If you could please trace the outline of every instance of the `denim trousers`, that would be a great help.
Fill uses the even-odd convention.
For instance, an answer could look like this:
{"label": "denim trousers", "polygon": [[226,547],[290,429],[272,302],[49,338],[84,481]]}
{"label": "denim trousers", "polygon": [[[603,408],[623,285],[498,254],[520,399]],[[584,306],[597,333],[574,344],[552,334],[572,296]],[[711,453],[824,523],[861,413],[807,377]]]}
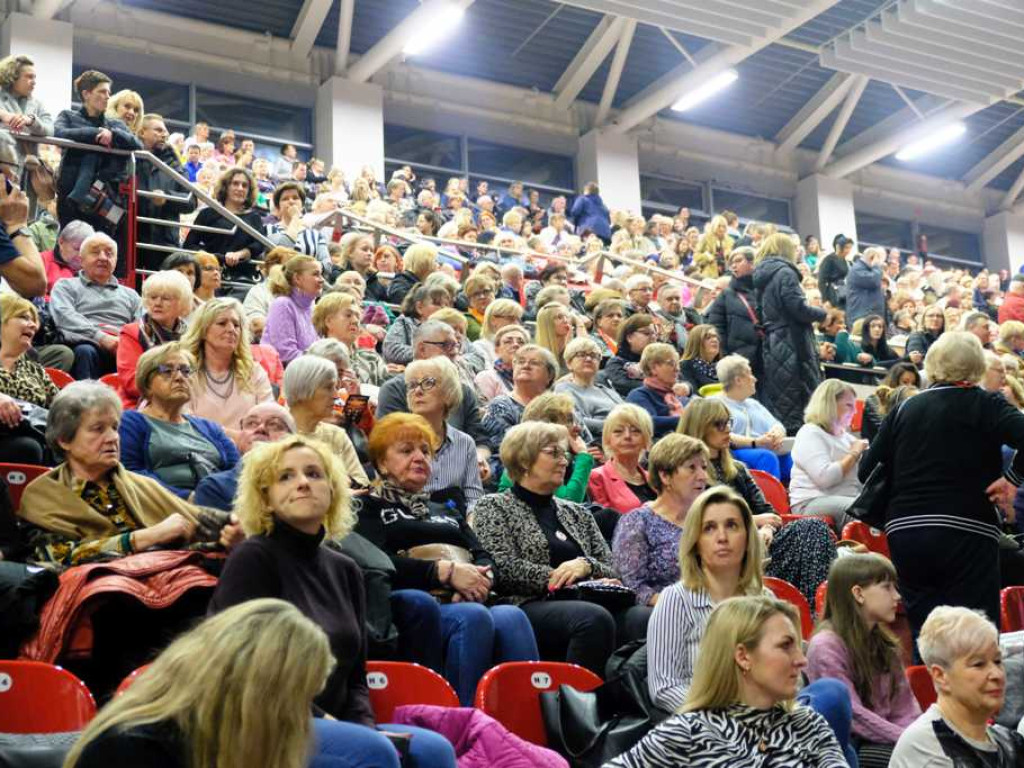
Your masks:
{"label": "denim trousers", "polygon": [[[372,728],[356,723],[318,718],[314,720],[315,748],[309,764],[311,768],[401,768],[397,750],[385,736]],[[456,757],[452,745],[441,735],[425,729],[402,725],[379,725],[377,729],[412,734],[408,764],[413,768],[456,768]]]}
{"label": "denim trousers", "polygon": [[830,725],[851,768],[857,768],[858,763],[856,750],[851,743],[852,717],[852,707],[849,691],[845,684],[835,678],[821,678],[801,689],[797,696],[797,700],[822,715]]}
{"label": "denim trousers", "polygon": [[767,472],[775,477],[785,484],[789,482],[792,466],[792,454],[777,455],[773,451],[762,448],[733,449],[732,454],[734,458],[744,463],[750,469],[755,469]]}

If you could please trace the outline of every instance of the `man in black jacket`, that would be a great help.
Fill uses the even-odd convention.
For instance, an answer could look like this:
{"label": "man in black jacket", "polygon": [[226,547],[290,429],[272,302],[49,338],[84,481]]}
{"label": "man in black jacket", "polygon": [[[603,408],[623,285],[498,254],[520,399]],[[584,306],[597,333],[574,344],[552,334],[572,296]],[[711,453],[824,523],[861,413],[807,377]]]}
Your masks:
{"label": "man in black jacket", "polygon": [[[197,204],[195,198],[189,194],[189,190],[178,184],[151,162],[140,160],[137,165],[137,183],[139,191],[165,192],[176,197],[189,196],[189,202],[172,201],[164,197],[155,198],[140,196],[138,202],[138,216],[178,221],[180,216],[195,210]],[[145,149],[181,174],[185,174],[175,150],[167,142],[169,133],[161,115],[150,113],[143,117],[139,137]],[[181,247],[180,228],[153,224],[139,223],[137,230],[137,242],[165,246],[176,249]],[[137,266],[145,269],[158,270],[168,253],[141,247],[137,251]]]}
{"label": "man in black jacket", "polygon": [[738,354],[749,360],[756,377],[760,375],[760,338],[756,322],[753,277],[755,251],[750,246],[733,250],[729,262],[733,277],[729,285],[713,302],[706,313],[706,321],[717,329],[723,348],[723,354]]}

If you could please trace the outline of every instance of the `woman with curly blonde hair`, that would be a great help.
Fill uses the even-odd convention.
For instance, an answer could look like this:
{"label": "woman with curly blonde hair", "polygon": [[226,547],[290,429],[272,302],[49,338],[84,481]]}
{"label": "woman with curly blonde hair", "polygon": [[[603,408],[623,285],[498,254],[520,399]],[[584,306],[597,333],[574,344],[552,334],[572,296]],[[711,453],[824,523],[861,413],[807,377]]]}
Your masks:
{"label": "woman with curly blonde hair", "polygon": [[[348,477],[339,459],[320,441],[296,434],[274,443],[262,443],[246,454],[234,509],[248,538],[231,552],[211,601],[210,612],[215,614],[251,600],[270,597],[286,600],[326,632],[336,664],[315,704],[334,719],[317,730],[322,751],[336,745],[341,753],[349,755],[349,765],[398,766],[397,754],[385,736],[377,733],[366,681],[366,600],[360,568],[355,562],[323,542],[336,543],[349,534],[355,521],[349,502]],[[444,739],[425,731],[403,728],[415,732],[413,743],[428,750],[427,760],[418,765],[454,765],[454,752]]]}
{"label": "woman with curly blonde hair", "polygon": [[[24,55],[11,55],[0,60],[0,122],[11,131],[18,131],[38,136],[52,136],[54,131],[53,119],[40,100],[32,98],[36,83],[36,73],[33,59]],[[5,135],[0,143],[3,148],[1,159],[5,161],[14,161],[18,158],[14,139]]]}
{"label": "woman with curly blonde hair", "polygon": [[131,90],[124,89],[111,96],[106,111],[106,117],[122,120],[132,133],[137,135],[142,126],[142,121],[144,114],[144,105],[141,95]]}

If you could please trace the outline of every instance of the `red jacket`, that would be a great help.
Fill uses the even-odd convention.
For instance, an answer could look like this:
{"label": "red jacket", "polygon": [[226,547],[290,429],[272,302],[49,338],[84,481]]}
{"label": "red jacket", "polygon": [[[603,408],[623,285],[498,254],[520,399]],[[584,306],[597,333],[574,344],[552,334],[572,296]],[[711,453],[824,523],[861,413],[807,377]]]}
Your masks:
{"label": "red jacket", "polygon": [[[640,507],[642,503],[626,482],[618,474],[613,463],[609,462],[591,471],[588,491],[592,500],[602,506],[614,509],[619,512],[624,514]],[[641,471],[646,481],[646,474],[641,467]]]}
{"label": "red jacket", "polygon": [[74,277],[76,273],[69,267],[56,261],[53,251],[46,251],[41,253],[47,280],[47,299],[54,285],[57,280],[64,278]]}
{"label": "red jacket", "polygon": [[136,386],[135,375],[139,359],[143,353],[140,337],[140,329],[139,320],[122,326],[119,336],[116,356],[117,374],[119,382],[119,392],[124,408],[133,409],[137,406],[140,395]]}
{"label": "red jacket", "polygon": [[998,312],[998,323],[1001,324],[1009,320],[1014,320],[1024,322],[1024,294],[1017,294],[1011,291],[1007,291]]}

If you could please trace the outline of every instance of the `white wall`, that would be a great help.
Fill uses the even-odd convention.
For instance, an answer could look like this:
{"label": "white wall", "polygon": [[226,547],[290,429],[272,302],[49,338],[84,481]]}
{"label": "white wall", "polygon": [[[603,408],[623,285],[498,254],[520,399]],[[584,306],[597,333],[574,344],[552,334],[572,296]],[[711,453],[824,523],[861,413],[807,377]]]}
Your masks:
{"label": "white wall", "polygon": [[604,133],[594,130],[580,137],[577,158],[577,183],[580,188],[592,181],[599,184],[602,198],[609,209],[624,209],[640,213],[641,207],[640,171],[637,139],[630,135]]}
{"label": "white wall", "polygon": [[341,168],[350,182],[358,176],[362,166],[371,165],[378,180],[384,179],[384,139],[383,88],[373,83],[355,83],[333,76],[320,86],[316,100],[315,123],[316,152],[330,164]]}
{"label": "white wall", "polygon": [[831,244],[836,236],[842,234],[857,241],[853,186],[850,182],[816,174],[802,179],[797,186],[797,192],[794,202],[795,228],[802,236],[814,235],[819,241],[826,252],[831,251]]}
{"label": "white wall", "polygon": [[988,266],[992,269],[1007,269],[1016,274],[1024,264],[1024,214],[1016,214],[1009,212],[1002,212],[985,219],[983,233],[983,244]]}
{"label": "white wall", "polygon": [[70,106],[72,86],[72,68],[73,28],[71,24],[60,21],[38,19],[21,13],[11,13],[0,28],[0,57],[10,55],[28,55],[36,64],[37,81],[34,96],[45,104],[54,117],[60,111]]}

